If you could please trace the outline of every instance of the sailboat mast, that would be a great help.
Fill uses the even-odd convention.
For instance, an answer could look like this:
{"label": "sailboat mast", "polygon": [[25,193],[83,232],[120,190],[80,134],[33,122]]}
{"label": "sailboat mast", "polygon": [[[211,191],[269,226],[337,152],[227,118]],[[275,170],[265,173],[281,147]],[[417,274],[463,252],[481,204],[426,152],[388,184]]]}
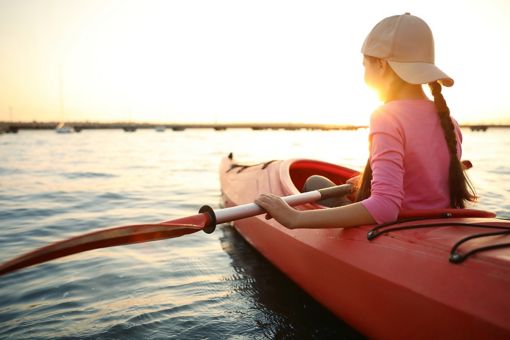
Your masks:
{"label": "sailboat mast", "polygon": [[59,65],[59,86],[60,106],[60,119],[62,123],[64,120],[64,104],[63,85],[63,80],[62,69],[62,65]]}

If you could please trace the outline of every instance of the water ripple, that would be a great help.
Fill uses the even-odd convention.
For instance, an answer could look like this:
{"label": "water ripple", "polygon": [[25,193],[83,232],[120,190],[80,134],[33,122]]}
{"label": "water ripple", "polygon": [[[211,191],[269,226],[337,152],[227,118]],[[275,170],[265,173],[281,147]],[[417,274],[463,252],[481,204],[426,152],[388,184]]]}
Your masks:
{"label": "water ripple", "polygon": [[63,173],[62,176],[69,179],[82,179],[93,178],[97,179],[101,178],[110,179],[108,178],[113,178],[116,176],[113,174],[108,173],[90,172],[66,172],[68,173]]}
{"label": "water ripple", "polygon": [[[201,232],[178,238],[143,244],[95,250],[52,261],[4,276],[0,280],[0,339],[189,339],[215,338],[284,339],[325,339],[336,338],[359,339],[363,337],[322,307],[266,260],[226,224],[209,235]],[[160,134],[143,131],[134,135],[115,131],[85,131],[72,137],[42,132],[27,132],[3,141],[0,150],[0,261],[61,239],[100,228],[129,224],[160,221],[195,214],[203,204],[216,206],[219,201],[218,161],[230,151],[252,163],[279,158],[311,157],[345,164],[362,166],[367,156],[352,148],[332,153],[330,145],[345,145],[353,140],[366,142],[367,131],[330,133],[269,131],[261,133],[246,131],[225,131],[221,133],[200,131]],[[488,133],[465,136],[465,153],[475,166],[469,172],[481,198],[476,208],[496,211],[498,216],[510,218],[510,195],[505,185],[510,174],[510,160],[506,157],[510,133]]]}

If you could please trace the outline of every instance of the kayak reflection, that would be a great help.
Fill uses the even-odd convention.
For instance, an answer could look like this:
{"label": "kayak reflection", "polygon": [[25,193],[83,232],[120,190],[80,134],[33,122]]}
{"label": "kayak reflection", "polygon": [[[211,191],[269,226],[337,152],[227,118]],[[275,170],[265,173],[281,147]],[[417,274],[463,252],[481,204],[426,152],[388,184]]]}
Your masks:
{"label": "kayak reflection", "polygon": [[222,234],[220,238],[222,249],[229,255],[236,276],[231,278],[233,288],[243,297],[243,301],[253,304],[253,314],[247,316],[254,319],[254,324],[267,338],[290,339],[326,339],[330,338],[357,339],[363,339],[364,337],[311,298],[307,293],[289,279],[247,243],[233,227],[227,224],[223,224],[218,229]]}

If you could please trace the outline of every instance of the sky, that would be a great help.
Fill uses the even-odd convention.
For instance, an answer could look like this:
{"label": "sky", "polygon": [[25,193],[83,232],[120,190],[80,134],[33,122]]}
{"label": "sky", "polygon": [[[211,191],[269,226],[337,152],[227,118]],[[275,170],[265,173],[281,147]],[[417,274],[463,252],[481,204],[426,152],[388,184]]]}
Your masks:
{"label": "sky", "polygon": [[510,0],[402,0],[370,1],[274,0],[242,1],[185,0],[181,1],[129,0],[0,0],[0,121],[117,121],[121,120],[159,122],[292,122],[366,125],[371,112],[380,104],[375,93],[364,85],[361,48],[364,39],[374,25],[384,17],[409,12],[424,19],[433,31],[436,47],[436,64],[455,80],[455,86],[442,90],[454,117],[461,123],[510,123]]}

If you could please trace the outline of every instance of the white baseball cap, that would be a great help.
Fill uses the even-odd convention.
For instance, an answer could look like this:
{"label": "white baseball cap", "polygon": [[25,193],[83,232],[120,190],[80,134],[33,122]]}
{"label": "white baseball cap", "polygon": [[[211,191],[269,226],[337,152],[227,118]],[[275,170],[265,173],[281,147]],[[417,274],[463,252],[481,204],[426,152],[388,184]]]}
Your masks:
{"label": "white baseball cap", "polygon": [[406,12],[405,14],[388,17],[379,22],[368,35],[364,42],[362,49],[363,54],[369,56],[387,60],[390,66],[399,77],[405,81],[412,84],[423,84],[438,81],[443,85],[449,87],[453,85],[454,80],[438,68],[434,63],[434,42],[432,33],[428,25],[421,19]]}

